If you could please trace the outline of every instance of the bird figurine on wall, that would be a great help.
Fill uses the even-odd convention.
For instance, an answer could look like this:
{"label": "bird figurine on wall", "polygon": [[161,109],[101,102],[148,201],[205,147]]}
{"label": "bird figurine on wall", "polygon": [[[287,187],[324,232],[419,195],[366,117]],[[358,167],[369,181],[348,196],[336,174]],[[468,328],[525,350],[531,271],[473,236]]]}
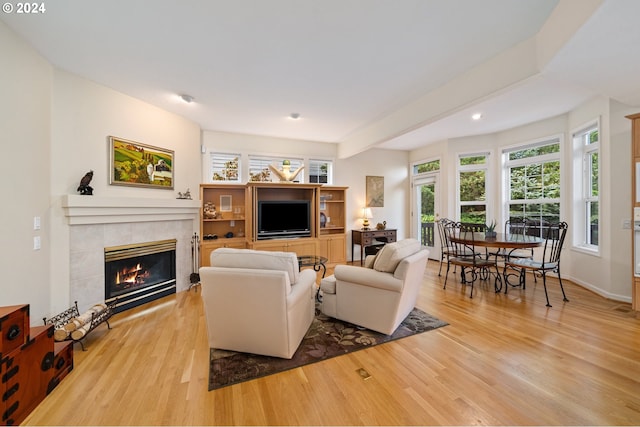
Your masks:
{"label": "bird figurine on wall", "polygon": [[273,166],[274,165],[269,164],[269,168],[279,177],[281,181],[292,182],[297,176],[304,168],[303,163],[299,168],[292,172],[290,170],[291,166],[289,160],[284,160],[283,163],[282,170],[280,170]]}
{"label": "bird figurine on wall", "polygon": [[93,177],[93,171],[91,170],[85,174],[81,180],[77,190],[82,195],[92,195],[93,193],[93,188],[89,185]]}

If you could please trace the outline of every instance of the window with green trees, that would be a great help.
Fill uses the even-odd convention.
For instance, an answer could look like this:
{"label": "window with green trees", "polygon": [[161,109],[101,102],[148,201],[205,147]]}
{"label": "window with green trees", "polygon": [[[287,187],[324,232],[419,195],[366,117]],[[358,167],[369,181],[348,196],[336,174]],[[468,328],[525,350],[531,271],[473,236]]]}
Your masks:
{"label": "window with green trees", "polygon": [[[543,225],[560,222],[560,192],[561,188],[560,157],[560,141],[558,137],[545,141],[509,149],[504,151],[507,185],[508,219],[524,218],[535,224]],[[542,231],[542,228],[531,227]]]}
{"label": "window with green trees", "polygon": [[458,166],[459,190],[459,217],[461,222],[487,224],[487,205],[486,201],[487,187],[488,153],[480,153],[482,154],[464,155],[460,155]]}
{"label": "window with green trees", "polygon": [[435,160],[427,162],[426,162],[414,165],[413,169],[413,173],[414,175],[424,173],[436,172],[440,170],[440,160]]}

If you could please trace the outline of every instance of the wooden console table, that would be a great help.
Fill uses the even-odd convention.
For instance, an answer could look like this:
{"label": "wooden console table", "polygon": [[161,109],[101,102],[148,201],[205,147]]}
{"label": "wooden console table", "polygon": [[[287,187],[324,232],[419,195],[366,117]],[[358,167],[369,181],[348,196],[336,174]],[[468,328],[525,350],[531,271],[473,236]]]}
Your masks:
{"label": "wooden console table", "polygon": [[371,246],[378,244],[395,242],[397,238],[397,229],[389,229],[379,230],[352,230],[352,256],[351,261],[353,264],[354,258],[354,248],[356,244],[360,245],[360,263],[363,264],[365,248]]}

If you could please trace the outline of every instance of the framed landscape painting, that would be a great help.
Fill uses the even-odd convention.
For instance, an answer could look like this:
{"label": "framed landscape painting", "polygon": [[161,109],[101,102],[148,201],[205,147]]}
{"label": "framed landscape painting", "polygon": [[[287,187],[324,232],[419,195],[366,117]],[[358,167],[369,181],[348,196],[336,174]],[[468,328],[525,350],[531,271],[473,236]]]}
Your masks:
{"label": "framed landscape painting", "polygon": [[110,151],[110,185],[124,185],[170,189],[174,189],[174,151],[115,137],[109,135]]}

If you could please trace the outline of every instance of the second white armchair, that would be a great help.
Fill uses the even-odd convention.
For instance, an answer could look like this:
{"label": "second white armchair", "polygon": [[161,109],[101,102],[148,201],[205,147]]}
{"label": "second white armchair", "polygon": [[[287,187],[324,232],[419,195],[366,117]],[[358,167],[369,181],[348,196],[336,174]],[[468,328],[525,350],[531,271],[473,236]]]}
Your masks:
{"label": "second white armchair", "polygon": [[421,248],[420,243],[414,239],[408,239],[386,245],[374,256],[369,256],[364,267],[345,265],[336,266],[333,275],[323,279],[321,283],[322,299],[322,312],[326,315],[386,334],[392,334],[413,309],[422,283],[428,257],[429,251]]}

